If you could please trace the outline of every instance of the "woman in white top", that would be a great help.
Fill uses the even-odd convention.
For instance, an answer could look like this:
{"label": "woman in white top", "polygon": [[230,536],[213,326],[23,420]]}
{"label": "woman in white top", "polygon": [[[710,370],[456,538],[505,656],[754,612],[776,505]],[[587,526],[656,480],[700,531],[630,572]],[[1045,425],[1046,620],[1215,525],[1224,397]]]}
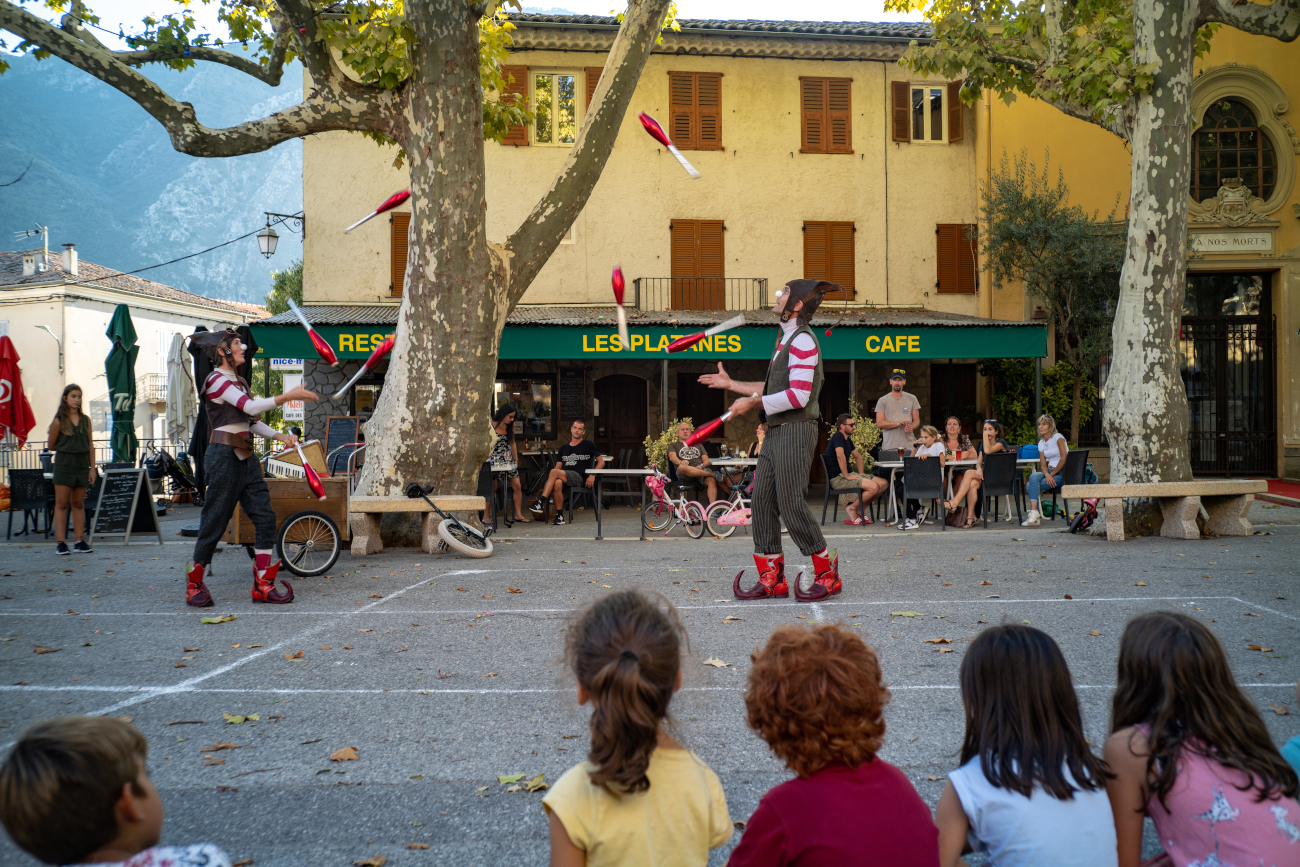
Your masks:
{"label": "woman in white top", "polygon": [[942,867],[955,867],[964,851],[987,851],[987,867],[1118,867],[1117,835],[1106,789],[1107,767],[1091,750],[1083,732],[1081,717],[1068,666],[1056,642],[1042,630],[1021,623],[988,627],[968,647],[959,674],[966,721],[960,767],[950,773],[936,809],[935,823],[939,831],[939,862]]}
{"label": "woman in white top", "polygon": [[1048,415],[1041,415],[1036,423],[1040,438],[1038,445],[1040,470],[1031,474],[1027,483],[1029,505],[1028,514],[1021,526],[1039,526],[1041,517],[1038,503],[1043,487],[1054,490],[1060,483],[1068,448],[1065,438],[1058,432],[1053,418]]}

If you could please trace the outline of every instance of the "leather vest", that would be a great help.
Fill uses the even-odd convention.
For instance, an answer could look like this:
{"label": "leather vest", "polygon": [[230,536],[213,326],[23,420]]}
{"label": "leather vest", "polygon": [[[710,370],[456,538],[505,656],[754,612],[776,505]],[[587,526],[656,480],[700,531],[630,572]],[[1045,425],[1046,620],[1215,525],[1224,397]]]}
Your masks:
{"label": "leather vest", "polygon": [[[790,380],[789,359],[790,349],[799,334],[808,334],[819,348],[814,334],[807,324],[796,329],[788,341],[780,349],[770,364],[763,395],[776,395],[789,388]],[[800,409],[791,410],[775,414],[768,414],[767,423],[772,426],[788,423],[815,420],[820,414],[818,399],[824,380],[822,358],[818,350],[818,358],[814,373],[811,390],[807,404]]]}
{"label": "leather vest", "polygon": [[[245,413],[237,407],[224,401],[215,401],[210,399],[205,388],[203,397],[209,420],[209,429],[215,436],[219,428],[230,425],[248,425],[257,420],[258,416]],[[251,394],[251,390],[247,382],[241,377],[237,377],[238,384],[246,394]],[[245,433],[239,436],[249,439],[251,445],[251,434]]]}

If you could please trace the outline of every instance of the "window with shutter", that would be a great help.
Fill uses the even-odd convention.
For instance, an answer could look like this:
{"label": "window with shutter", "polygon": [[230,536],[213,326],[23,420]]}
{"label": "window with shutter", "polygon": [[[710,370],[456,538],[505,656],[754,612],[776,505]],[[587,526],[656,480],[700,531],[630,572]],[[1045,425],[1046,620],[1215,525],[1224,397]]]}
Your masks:
{"label": "window with shutter", "polygon": [[[502,67],[503,76],[507,81],[501,96],[502,101],[512,104],[526,100],[528,89],[528,67],[520,65],[510,65]],[[501,145],[520,146],[525,146],[529,144],[527,127],[521,124],[513,127],[501,141]]]}
{"label": "window with shutter", "polygon": [[589,108],[594,93],[601,75],[603,71],[603,67],[588,67],[584,69],[585,74],[586,94],[585,107]]}
{"label": "window with shutter", "polygon": [[962,82],[950,82],[947,86],[947,105],[948,139],[949,143],[962,141],[964,136],[964,128],[963,105],[960,98],[960,93]]}
{"label": "window with shutter", "polygon": [[801,153],[852,153],[850,98],[852,79],[846,78],[800,78],[801,108]]}
{"label": "window with shutter", "polygon": [[911,90],[910,83],[906,81],[892,81],[891,86],[891,116],[892,140],[898,142],[911,142]]}
{"label": "window with shutter", "polygon": [[[911,141],[918,143],[946,143],[962,141],[964,136],[964,120],[962,106],[959,95],[962,82],[952,82],[945,84],[909,85],[910,101],[906,126]],[[894,119],[895,140],[905,140],[898,137],[904,125],[899,108],[900,104],[898,82],[895,82]]]}
{"label": "window with shutter", "polygon": [[936,229],[937,276],[936,289],[939,293],[968,294],[977,291],[976,252],[976,224],[937,224]]}
{"label": "window with shutter", "polygon": [[405,273],[408,255],[408,242],[409,226],[411,214],[407,212],[392,212],[390,218],[390,295],[400,297],[403,293]]}
{"label": "window with shutter", "polygon": [[850,222],[804,221],[804,279],[828,280],[844,287],[845,293],[835,292],[826,294],[825,298],[829,300],[853,300],[855,296],[855,256],[854,252],[855,224]]}
{"label": "window with shutter", "polygon": [[725,310],[724,222],[720,220],[672,220],[670,242],[672,289],[672,310]]}
{"label": "window with shutter", "polygon": [[721,125],[721,73],[669,72],[670,120],[669,136],[678,150],[722,150]]}

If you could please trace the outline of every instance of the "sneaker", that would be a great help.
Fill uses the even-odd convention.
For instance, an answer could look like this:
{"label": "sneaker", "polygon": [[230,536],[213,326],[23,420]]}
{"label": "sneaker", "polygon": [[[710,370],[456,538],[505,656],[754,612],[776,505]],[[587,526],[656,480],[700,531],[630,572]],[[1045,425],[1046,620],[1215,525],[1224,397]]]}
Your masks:
{"label": "sneaker", "polygon": [[906,531],[915,530],[919,529],[919,525],[917,521],[909,518],[901,528]]}
{"label": "sneaker", "polygon": [[55,553],[59,555],[70,555],[71,552],[65,542],[59,542],[56,546]]}
{"label": "sneaker", "polygon": [[72,550],[78,553],[93,553],[93,549],[83,540],[75,543]]}
{"label": "sneaker", "polygon": [[567,524],[566,520],[562,514],[557,514],[555,518],[552,523],[552,526],[563,526]]}
{"label": "sneaker", "polygon": [[1040,515],[1038,511],[1034,510],[1029,510],[1026,520],[1022,522],[1021,526],[1027,527],[1040,526]]}

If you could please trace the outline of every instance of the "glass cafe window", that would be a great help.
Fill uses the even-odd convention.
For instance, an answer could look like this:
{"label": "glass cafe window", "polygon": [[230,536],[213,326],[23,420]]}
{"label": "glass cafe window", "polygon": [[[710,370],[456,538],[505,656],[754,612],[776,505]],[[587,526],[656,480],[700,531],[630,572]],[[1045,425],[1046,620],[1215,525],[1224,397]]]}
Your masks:
{"label": "glass cafe window", "polygon": [[495,383],[493,399],[493,412],[506,402],[512,403],[518,410],[515,425],[515,437],[540,437],[544,439],[554,439],[555,425],[553,398],[554,379],[550,378],[526,379],[502,379]]}
{"label": "glass cafe window", "polygon": [[912,101],[912,140],[916,142],[947,142],[944,134],[946,89],[942,86],[916,86],[911,89]]}
{"label": "glass cafe window", "polygon": [[534,144],[566,146],[575,143],[578,123],[576,91],[577,72],[546,72],[533,74],[533,93],[536,115],[534,125]]}

